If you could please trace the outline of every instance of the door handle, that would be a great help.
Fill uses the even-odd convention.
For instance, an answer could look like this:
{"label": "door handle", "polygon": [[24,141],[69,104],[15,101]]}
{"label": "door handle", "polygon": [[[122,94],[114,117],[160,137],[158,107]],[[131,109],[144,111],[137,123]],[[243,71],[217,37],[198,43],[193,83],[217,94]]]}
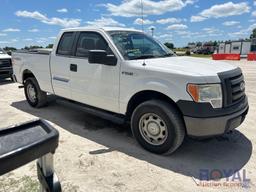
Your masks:
{"label": "door handle", "polygon": [[70,64],[70,71],[77,72],[77,65],[75,64]]}

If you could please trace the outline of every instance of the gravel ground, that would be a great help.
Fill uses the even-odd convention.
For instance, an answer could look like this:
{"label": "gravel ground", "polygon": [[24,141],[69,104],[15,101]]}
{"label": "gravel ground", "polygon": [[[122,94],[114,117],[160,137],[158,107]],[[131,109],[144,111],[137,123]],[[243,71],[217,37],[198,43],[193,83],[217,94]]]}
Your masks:
{"label": "gravel ground", "polygon": [[[256,120],[256,62],[239,61],[229,62],[241,67],[244,73],[246,81],[246,91],[249,98],[250,110],[245,122],[234,132],[220,137],[200,141],[186,138],[181,148],[171,156],[161,156],[152,154],[142,149],[132,137],[131,133],[128,127],[115,124],[97,117],[90,115],[76,109],[68,107],[61,103],[57,102],[50,103],[48,107],[40,109],[34,109],[28,106],[23,93],[23,89],[18,89],[18,84],[7,81],[0,82],[0,128],[19,123],[39,117],[48,120],[60,133],[60,138],[59,147],[56,152],[55,157],[55,169],[60,180],[64,191],[91,191],[203,191],[256,191],[256,152],[254,147],[256,143],[256,136],[255,132]],[[35,161],[25,166],[5,175],[0,178],[0,192],[11,191],[38,191],[38,185],[36,173]],[[216,169],[221,170],[217,173],[225,173],[230,177],[230,181],[234,177],[234,182],[227,182],[223,175],[221,180],[217,181],[211,181],[207,183],[199,183],[200,173],[204,170],[212,171]],[[243,175],[250,180],[241,186],[239,176],[243,180]],[[236,170],[240,171],[234,175],[230,173]]]}

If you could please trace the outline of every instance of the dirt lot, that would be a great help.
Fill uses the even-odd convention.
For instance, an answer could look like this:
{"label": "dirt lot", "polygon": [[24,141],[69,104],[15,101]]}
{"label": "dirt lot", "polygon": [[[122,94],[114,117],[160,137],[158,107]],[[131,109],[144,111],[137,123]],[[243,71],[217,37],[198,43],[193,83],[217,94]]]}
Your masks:
{"label": "dirt lot", "polygon": [[[48,107],[41,109],[34,109],[28,106],[23,93],[23,89],[17,89],[18,85],[7,81],[0,83],[0,127],[4,127],[29,120],[37,117],[46,119],[58,129],[60,133],[60,138],[59,147],[55,155],[55,168],[63,187],[63,191],[149,191],[245,191],[256,191],[256,151],[254,147],[256,143],[256,62],[238,61],[230,63],[240,66],[243,69],[247,86],[247,95],[249,96],[250,110],[244,124],[240,126],[238,130],[230,134],[224,136],[203,141],[199,141],[186,138],[181,148],[171,156],[161,156],[152,154],[142,149],[132,137],[129,128],[115,124],[87,114],[76,109],[69,108],[60,103],[52,102]],[[36,172],[35,161],[19,169],[4,176],[0,177],[0,192],[11,191],[36,191],[38,187]],[[223,175],[217,186],[202,186],[202,183],[196,184],[199,180],[202,169],[210,171],[217,169],[222,171],[235,170],[239,170],[233,183],[233,186],[223,186],[226,180]],[[246,173],[246,178],[251,180],[244,186],[235,186],[240,181],[239,176],[243,179],[243,173]],[[232,173],[226,174],[232,178]]]}

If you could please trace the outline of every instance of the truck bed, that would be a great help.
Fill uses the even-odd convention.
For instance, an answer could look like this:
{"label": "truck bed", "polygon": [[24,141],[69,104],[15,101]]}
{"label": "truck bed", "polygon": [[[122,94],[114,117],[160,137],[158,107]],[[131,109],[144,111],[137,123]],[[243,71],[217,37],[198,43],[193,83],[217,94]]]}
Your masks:
{"label": "truck bed", "polygon": [[50,49],[35,49],[37,50],[28,51],[24,50],[20,50],[13,53],[14,64],[13,67],[14,73],[16,76],[16,78],[19,83],[24,83],[22,82],[23,76],[23,71],[28,70],[33,72],[37,79],[40,85],[40,87],[43,91],[52,93],[53,92],[51,84],[50,62],[50,54],[52,50]]}

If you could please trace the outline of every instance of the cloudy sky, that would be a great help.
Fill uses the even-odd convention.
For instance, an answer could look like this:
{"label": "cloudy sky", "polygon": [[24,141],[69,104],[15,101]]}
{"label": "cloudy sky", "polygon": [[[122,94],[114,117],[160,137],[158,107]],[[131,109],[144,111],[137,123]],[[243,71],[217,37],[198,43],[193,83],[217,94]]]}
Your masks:
{"label": "cloudy sky", "polygon": [[[26,45],[40,45],[44,46],[54,42],[56,36],[61,28],[66,28],[84,26],[109,26],[142,29],[141,25],[142,21],[141,16],[141,0],[111,0],[107,1],[93,0],[45,0],[41,1],[37,0],[1,0],[0,15],[0,47],[9,46],[14,46],[20,48]],[[256,29],[256,0],[250,0],[245,1],[239,0],[231,0],[227,1],[221,0],[143,0],[144,20],[143,20],[145,32],[149,33],[151,27],[155,28],[155,37],[164,42],[172,42],[178,47],[184,46],[189,42],[196,41],[219,40],[223,40],[244,38],[248,37],[254,27]]]}

